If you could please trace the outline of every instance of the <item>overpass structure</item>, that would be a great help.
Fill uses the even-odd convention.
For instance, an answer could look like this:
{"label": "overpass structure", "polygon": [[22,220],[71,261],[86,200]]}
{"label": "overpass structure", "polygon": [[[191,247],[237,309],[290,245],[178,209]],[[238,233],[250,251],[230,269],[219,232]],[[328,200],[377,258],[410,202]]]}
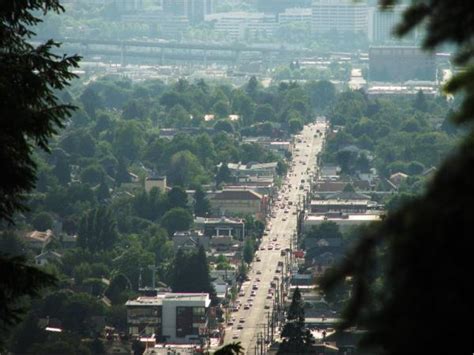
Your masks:
{"label": "overpass structure", "polygon": [[[217,62],[233,64],[251,60],[260,60],[267,63],[278,62],[286,62],[300,58],[313,57],[328,58],[335,53],[316,51],[310,49],[292,48],[281,46],[266,46],[248,45],[235,43],[231,44],[221,43],[189,43],[169,41],[149,41],[129,40],[125,41],[100,39],[61,38],[56,40],[62,43],[62,50],[73,51],[86,57],[93,55],[99,55],[120,57],[121,63],[125,64],[128,58],[146,58],[157,63],[162,64],[168,61],[179,61],[200,62],[206,64],[210,62]],[[33,42],[42,42],[46,39],[38,38]]]}

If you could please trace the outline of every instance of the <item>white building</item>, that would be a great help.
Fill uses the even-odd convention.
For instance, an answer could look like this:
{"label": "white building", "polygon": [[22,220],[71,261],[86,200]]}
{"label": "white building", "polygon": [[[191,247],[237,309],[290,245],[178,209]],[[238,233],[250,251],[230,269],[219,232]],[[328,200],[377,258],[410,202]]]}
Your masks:
{"label": "white building", "polygon": [[312,17],[312,8],[288,8],[284,12],[280,13],[278,18],[280,26],[295,23],[303,23],[310,24]]}
{"label": "white building", "polygon": [[384,44],[397,41],[397,38],[392,34],[395,26],[401,22],[403,13],[407,7],[406,5],[398,5],[383,11],[376,7],[371,7],[369,10],[368,27],[368,37],[370,42],[380,44]]}
{"label": "white building", "polygon": [[249,38],[262,37],[272,37],[276,29],[277,23],[275,16],[262,13],[238,12],[226,12],[224,13],[217,13],[204,16],[206,22],[213,22],[215,31],[224,35],[230,40],[240,40]]}
{"label": "white building", "polygon": [[164,342],[173,343],[200,343],[200,336],[205,335],[208,322],[208,314],[211,301],[208,293],[166,293],[151,297],[138,297],[137,299],[127,301],[125,305],[127,309],[127,323],[130,336],[154,336]]}
{"label": "white building", "polygon": [[367,33],[368,27],[368,7],[366,1],[353,2],[352,0],[313,0],[312,7],[312,31],[317,34],[322,34],[331,32],[344,33]]}

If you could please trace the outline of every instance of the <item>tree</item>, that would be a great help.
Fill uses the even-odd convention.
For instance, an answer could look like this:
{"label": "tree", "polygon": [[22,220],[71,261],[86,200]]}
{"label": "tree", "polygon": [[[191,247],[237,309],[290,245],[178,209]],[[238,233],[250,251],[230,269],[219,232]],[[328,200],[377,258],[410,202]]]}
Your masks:
{"label": "tree", "polygon": [[[474,171],[474,135],[471,127],[470,132],[457,150],[441,166],[424,193],[403,204],[401,208],[388,214],[384,221],[376,225],[362,237],[344,262],[324,279],[321,285],[327,289],[343,282],[349,274],[353,281],[351,297],[344,312],[343,328],[355,325],[367,330],[361,341],[374,352],[380,354],[400,354],[409,348],[411,353],[464,353],[472,351],[471,330],[468,326],[449,330],[438,324],[463,324],[471,319],[473,294],[471,282],[459,271],[469,269],[470,248],[466,248],[472,240],[471,219],[473,208],[474,182],[472,178]],[[448,92],[463,93],[463,103],[453,117],[456,122],[470,122],[474,116],[474,88],[471,83],[474,76],[472,41],[474,30],[472,21],[467,19],[474,11],[473,2],[428,0],[421,2],[413,2],[406,10],[402,21],[396,28],[398,35],[404,35],[420,24],[426,26],[423,48],[430,49],[445,43],[454,43],[456,48],[455,63],[467,69],[453,77],[446,87]],[[457,226],[456,240],[453,244],[452,226]],[[384,6],[393,6],[396,0],[383,1]],[[377,287],[376,280],[383,276],[384,282]],[[428,339],[442,338],[443,342],[432,342]],[[456,312],[445,304],[456,305]]]}
{"label": "tree", "polygon": [[95,164],[91,165],[90,165],[84,169],[81,173],[81,181],[82,183],[86,183],[92,185],[96,185],[103,181],[105,173],[103,169],[100,165]]}
{"label": "tree", "polygon": [[420,111],[425,112],[427,111],[428,107],[427,103],[426,98],[422,90],[419,90],[416,95],[413,104],[413,108]]}
{"label": "tree", "polygon": [[233,125],[230,121],[226,120],[219,120],[215,123],[214,128],[217,131],[221,131],[229,133],[234,133],[234,127]]}
{"label": "tree", "polygon": [[186,191],[181,187],[179,186],[174,186],[167,194],[167,205],[168,209],[177,208],[181,208],[186,209],[187,207],[188,199]]}
{"label": "tree", "polygon": [[162,218],[160,224],[167,230],[169,235],[171,236],[177,231],[184,231],[189,230],[193,223],[193,218],[189,211],[185,209],[181,208],[174,208],[166,212]]}
{"label": "tree", "polygon": [[54,222],[50,214],[48,213],[43,211],[35,215],[32,222],[33,227],[37,230],[41,231],[45,231],[52,228],[53,222]]}
{"label": "tree", "polygon": [[[44,1],[40,0],[32,0],[20,3],[14,0],[7,0],[0,3],[0,98],[0,120],[1,124],[0,137],[0,168],[2,175],[0,186],[0,221],[12,222],[16,211],[25,211],[25,194],[34,188],[37,170],[37,166],[33,156],[36,146],[45,151],[49,151],[48,143],[50,138],[58,132],[74,107],[68,104],[60,104],[56,94],[67,86],[70,80],[76,77],[70,69],[78,66],[79,56],[59,56],[52,53],[53,48],[60,47],[53,39],[37,46],[33,45],[31,40],[35,33],[30,29],[42,21],[34,14],[41,13],[46,14],[52,11],[58,13],[64,11],[57,0]],[[22,258],[0,256],[0,269],[2,270],[0,278],[0,348],[3,348],[5,338],[16,323],[20,320],[20,316],[25,309],[24,296],[36,297],[41,289],[54,283],[55,278],[26,264],[26,260]]]}
{"label": "tree", "polygon": [[336,93],[335,86],[331,82],[324,80],[316,82],[309,82],[306,86],[312,107],[318,109],[324,109],[332,104],[336,97]]}
{"label": "tree", "polygon": [[246,263],[249,264],[252,262],[254,255],[254,251],[255,251],[253,242],[249,237],[245,242],[243,252],[243,258]]}
{"label": "tree", "polygon": [[278,354],[290,354],[313,353],[312,344],[314,340],[309,331],[304,329],[305,314],[304,313],[304,307],[299,288],[297,287],[293,294],[291,303],[287,313],[287,319],[282,332],[282,337],[285,338],[278,349]]}
{"label": "tree", "polygon": [[303,123],[301,119],[299,118],[291,118],[288,123],[288,125],[292,134],[296,134],[297,133],[303,129]]}
{"label": "tree", "polygon": [[215,295],[215,291],[212,286],[209,274],[209,269],[206,254],[203,247],[201,245],[197,251],[197,252],[186,253],[181,249],[178,250],[172,268],[172,286],[173,292],[202,292],[209,293],[214,300]]}
{"label": "tree", "polygon": [[109,199],[110,197],[110,193],[109,188],[106,182],[105,181],[103,178],[96,192],[97,199],[99,202],[103,202]]}
{"label": "tree", "polygon": [[89,211],[82,217],[79,228],[78,237],[78,245],[82,248],[87,249],[94,252],[108,250],[112,248],[118,238],[117,223],[110,209],[103,206]]}
{"label": "tree", "polygon": [[32,25],[38,24],[41,20],[32,14],[37,10],[60,12],[64,10],[56,0],[48,1],[33,0],[19,4],[13,0],[5,0],[0,6],[1,28],[0,45],[0,95],[2,99],[0,106],[0,114],[2,125],[0,132],[0,158],[2,175],[2,182],[0,186],[0,218],[11,221],[13,213],[18,210],[25,211],[24,194],[34,188],[36,164],[32,157],[35,145],[48,152],[48,141],[64,124],[64,119],[69,116],[74,107],[66,104],[59,104],[54,92],[65,88],[70,80],[76,77],[69,69],[77,66],[80,58],[76,56],[58,57],[50,51],[59,44],[51,40],[37,47],[32,46],[29,40],[34,34],[30,29]]}
{"label": "tree", "polygon": [[222,118],[226,118],[229,114],[230,112],[229,105],[226,101],[222,100],[220,100],[215,103],[212,108],[212,112],[216,114],[218,117]]}
{"label": "tree", "polygon": [[71,170],[68,162],[65,156],[63,155],[58,155],[55,166],[52,171],[54,175],[58,180],[58,181],[61,185],[65,185],[69,183],[71,178]]}
{"label": "tree", "polygon": [[103,100],[91,86],[88,86],[83,92],[80,97],[80,100],[84,108],[84,109],[90,118],[95,118],[96,111],[101,108],[103,107]]}
{"label": "tree", "polygon": [[205,191],[202,188],[202,186],[198,186],[196,189],[194,196],[195,201],[194,208],[194,212],[196,216],[204,217],[205,216],[210,212],[210,208],[211,208],[209,200],[207,199]]}
{"label": "tree", "polygon": [[185,187],[189,185],[193,181],[195,181],[204,174],[204,172],[200,163],[196,156],[188,150],[184,150],[174,154],[171,158],[167,176],[170,182],[173,184]]}
{"label": "tree", "polygon": [[222,161],[221,166],[220,166],[216,175],[216,185],[219,185],[224,182],[227,182],[231,181],[231,173],[228,167],[227,163],[223,163]]}
{"label": "tree", "polygon": [[265,104],[263,105],[258,105],[256,109],[254,115],[254,121],[260,122],[264,122],[267,121],[271,122],[275,121],[275,116],[276,116],[275,112],[273,108],[270,104]]}
{"label": "tree", "polygon": [[228,344],[218,349],[214,352],[214,355],[235,355],[244,354],[244,348],[242,347],[240,342],[235,342]]}

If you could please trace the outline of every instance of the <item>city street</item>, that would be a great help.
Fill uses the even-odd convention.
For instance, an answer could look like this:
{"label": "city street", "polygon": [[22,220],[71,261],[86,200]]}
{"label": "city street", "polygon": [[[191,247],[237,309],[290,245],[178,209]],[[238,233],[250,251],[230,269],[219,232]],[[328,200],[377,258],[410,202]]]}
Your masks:
{"label": "city street", "polygon": [[[292,161],[289,162],[288,173],[277,196],[273,202],[271,213],[260,247],[256,254],[248,275],[250,280],[245,282],[237,299],[240,304],[238,312],[230,312],[230,319],[234,318],[233,324],[226,328],[225,344],[236,341],[240,341],[247,354],[265,353],[265,346],[261,340],[264,336],[269,340],[272,334],[272,330],[268,331],[268,325],[272,324],[272,309],[283,303],[281,298],[284,288],[282,278],[291,269],[290,260],[290,251],[295,249],[298,209],[303,209],[303,201],[310,187],[310,182],[316,170],[316,156],[321,151],[326,127],[324,120],[320,119],[314,123],[306,125],[299,135],[295,137],[292,153]],[[270,286],[274,280],[274,287]]]}

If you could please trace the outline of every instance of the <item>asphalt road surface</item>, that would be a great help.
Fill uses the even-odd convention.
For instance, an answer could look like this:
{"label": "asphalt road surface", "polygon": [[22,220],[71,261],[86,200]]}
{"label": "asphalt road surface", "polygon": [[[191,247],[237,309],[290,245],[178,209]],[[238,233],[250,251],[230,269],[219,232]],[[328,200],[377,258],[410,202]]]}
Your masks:
{"label": "asphalt road surface", "polygon": [[282,267],[278,267],[278,262],[286,262],[290,258],[281,255],[283,250],[292,247],[295,242],[294,237],[296,233],[297,217],[297,208],[303,208],[303,198],[309,190],[310,181],[317,168],[316,157],[321,150],[326,127],[324,119],[319,119],[314,123],[306,125],[300,134],[295,137],[295,144],[293,148],[293,158],[289,165],[289,171],[278,194],[278,198],[273,201],[272,212],[260,248],[257,252],[249,272],[250,281],[245,282],[241,290],[241,295],[236,299],[242,305],[237,312],[230,312],[230,317],[234,319],[233,325],[228,323],[224,344],[240,341],[247,354],[256,354],[255,350],[258,342],[259,334],[264,332],[276,298],[275,289],[270,294],[271,282],[277,277],[281,280],[283,271]]}

